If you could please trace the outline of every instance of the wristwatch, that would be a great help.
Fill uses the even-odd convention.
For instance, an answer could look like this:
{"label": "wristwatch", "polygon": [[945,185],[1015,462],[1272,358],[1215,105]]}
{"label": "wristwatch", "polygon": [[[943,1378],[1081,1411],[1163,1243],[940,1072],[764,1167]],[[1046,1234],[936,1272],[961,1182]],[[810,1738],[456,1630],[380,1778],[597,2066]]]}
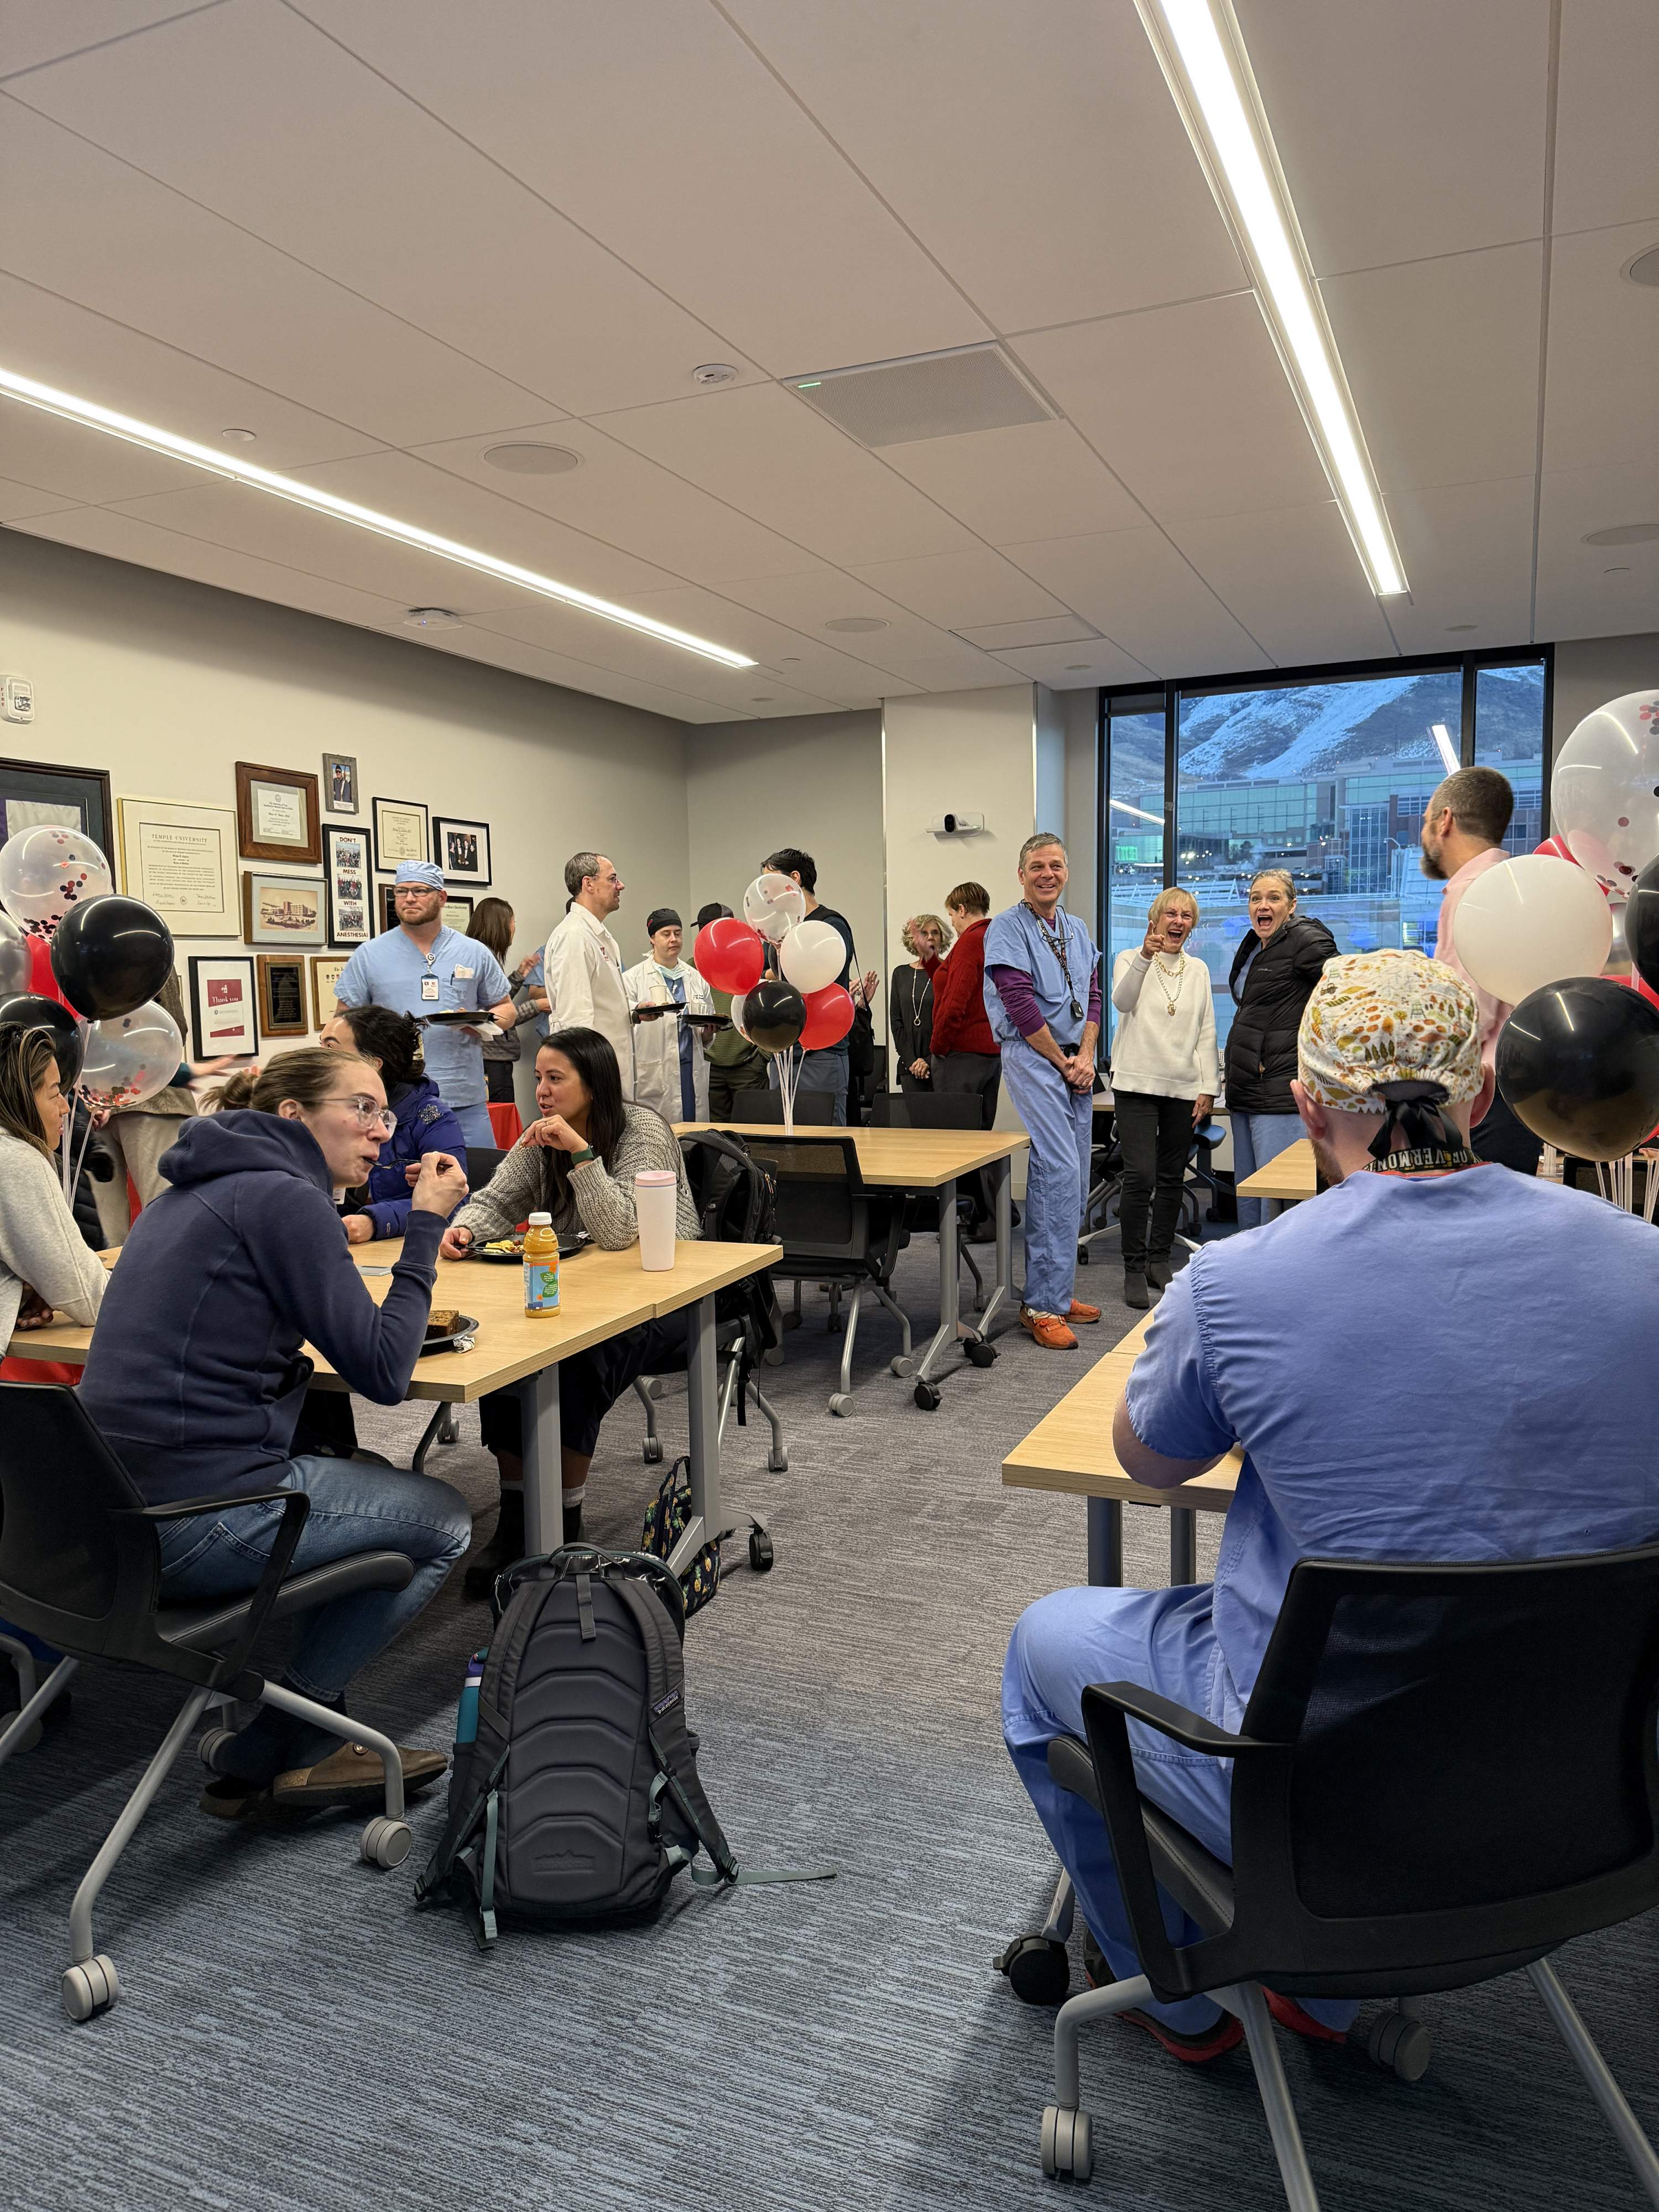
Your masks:
{"label": "wristwatch", "polygon": [[568,1155],[569,1164],[571,1167],[590,1162],[598,1157],[595,1148],[592,1145],[584,1146],[581,1149]]}

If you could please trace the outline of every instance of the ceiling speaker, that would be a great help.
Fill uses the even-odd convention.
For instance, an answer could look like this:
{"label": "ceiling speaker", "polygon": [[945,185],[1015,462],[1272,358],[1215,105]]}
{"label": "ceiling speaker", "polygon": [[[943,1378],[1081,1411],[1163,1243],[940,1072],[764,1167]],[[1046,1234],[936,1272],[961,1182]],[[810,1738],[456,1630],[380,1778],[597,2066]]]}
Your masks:
{"label": "ceiling speaker", "polygon": [[1054,419],[1054,411],[1020,377],[998,346],[987,344],[825,372],[786,381],[811,405],[867,447],[876,448]]}

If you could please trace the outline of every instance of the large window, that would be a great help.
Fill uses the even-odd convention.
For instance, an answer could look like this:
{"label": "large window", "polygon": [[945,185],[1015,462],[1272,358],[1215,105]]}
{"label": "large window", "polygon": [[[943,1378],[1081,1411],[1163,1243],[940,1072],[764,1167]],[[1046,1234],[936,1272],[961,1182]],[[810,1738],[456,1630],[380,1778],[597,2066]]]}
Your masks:
{"label": "large window", "polygon": [[[1344,952],[1403,945],[1434,951],[1443,886],[1422,875],[1419,836],[1425,803],[1449,769],[1473,761],[1498,768],[1515,786],[1516,804],[1508,849],[1527,852],[1544,836],[1546,659],[1531,654],[1513,661],[1382,667],[1220,686],[1164,686],[1158,694],[1108,694],[1103,712],[1107,976],[1112,957],[1140,938],[1147,902],[1164,883],[1192,890],[1201,912],[1191,949],[1209,968],[1219,1036],[1224,1039],[1233,1012],[1227,981],[1237,947],[1248,928],[1244,898],[1252,873],[1271,866],[1292,875],[1300,911],[1322,919]],[[1162,823],[1173,814],[1173,851],[1165,851]],[[1166,793],[1166,763],[1173,752],[1175,790]]]}

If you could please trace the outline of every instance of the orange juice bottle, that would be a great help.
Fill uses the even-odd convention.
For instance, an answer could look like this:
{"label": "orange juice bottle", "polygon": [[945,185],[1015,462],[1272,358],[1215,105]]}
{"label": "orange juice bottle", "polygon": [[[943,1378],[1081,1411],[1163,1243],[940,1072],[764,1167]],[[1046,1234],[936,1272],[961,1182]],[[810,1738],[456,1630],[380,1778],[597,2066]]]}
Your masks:
{"label": "orange juice bottle", "polygon": [[556,1314],[560,1305],[558,1242],[549,1212],[534,1212],[528,1215],[528,1226],[522,1249],[526,1314],[533,1316]]}

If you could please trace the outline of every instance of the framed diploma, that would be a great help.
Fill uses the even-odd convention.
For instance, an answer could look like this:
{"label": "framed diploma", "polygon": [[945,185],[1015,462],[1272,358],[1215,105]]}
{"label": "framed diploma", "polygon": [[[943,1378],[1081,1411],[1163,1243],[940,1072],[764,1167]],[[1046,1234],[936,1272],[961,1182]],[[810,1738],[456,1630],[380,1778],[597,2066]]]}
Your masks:
{"label": "framed diploma", "polygon": [[332,945],[355,946],[368,941],[374,933],[369,866],[369,836],[366,830],[325,824],[324,830],[328,939]]}
{"label": "framed diploma", "polygon": [[490,836],[488,823],[434,817],[432,824],[433,854],[447,881],[469,886],[488,887],[491,881]]}
{"label": "framed diploma", "polygon": [[315,866],[321,857],[318,777],[303,773],[238,762],[235,765],[239,851],[242,858]]}
{"label": "framed diploma", "polygon": [[470,933],[475,901],[470,896],[447,892],[445,902],[440,916],[441,925],[464,935]]}
{"label": "framed diploma", "polygon": [[262,1038],[304,1036],[309,1028],[307,1013],[306,964],[304,955],[263,954],[257,956],[258,1025]]}
{"label": "framed diploma", "polygon": [[357,814],[360,810],[357,762],[355,757],[324,753],[323,757],[323,787],[328,811],[337,814]]}
{"label": "framed diploma", "polygon": [[262,872],[246,872],[242,876],[243,938],[250,945],[270,947],[322,945],[324,939],[324,885],[321,879]]}
{"label": "framed diploma", "polygon": [[232,810],[123,795],[118,799],[120,881],[125,894],[154,907],[177,937],[239,937],[236,818]]}
{"label": "framed diploma", "polygon": [[189,959],[191,1029],[191,1057],[204,1060],[228,1055],[252,1055],[257,1048],[254,957],[246,955],[191,955]]}
{"label": "framed diploma", "polygon": [[87,836],[109,856],[113,849],[115,823],[109,775],[106,772],[52,765],[38,761],[0,759],[0,845],[25,829],[45,825],[69,827]]}
{"label": "framed diploma", "polygon": [[309,961],[311,994],[312,1028],[319,1031],[334,1014],[338,980],[348,963],[347,957],[330,955],[311,955]]}
{"label": "framed diploma", "polygon": [[375,797],[372,802],[375,871],[391,874],[404,860],[425,861],[428,858],[428,809],[423,804]]}

